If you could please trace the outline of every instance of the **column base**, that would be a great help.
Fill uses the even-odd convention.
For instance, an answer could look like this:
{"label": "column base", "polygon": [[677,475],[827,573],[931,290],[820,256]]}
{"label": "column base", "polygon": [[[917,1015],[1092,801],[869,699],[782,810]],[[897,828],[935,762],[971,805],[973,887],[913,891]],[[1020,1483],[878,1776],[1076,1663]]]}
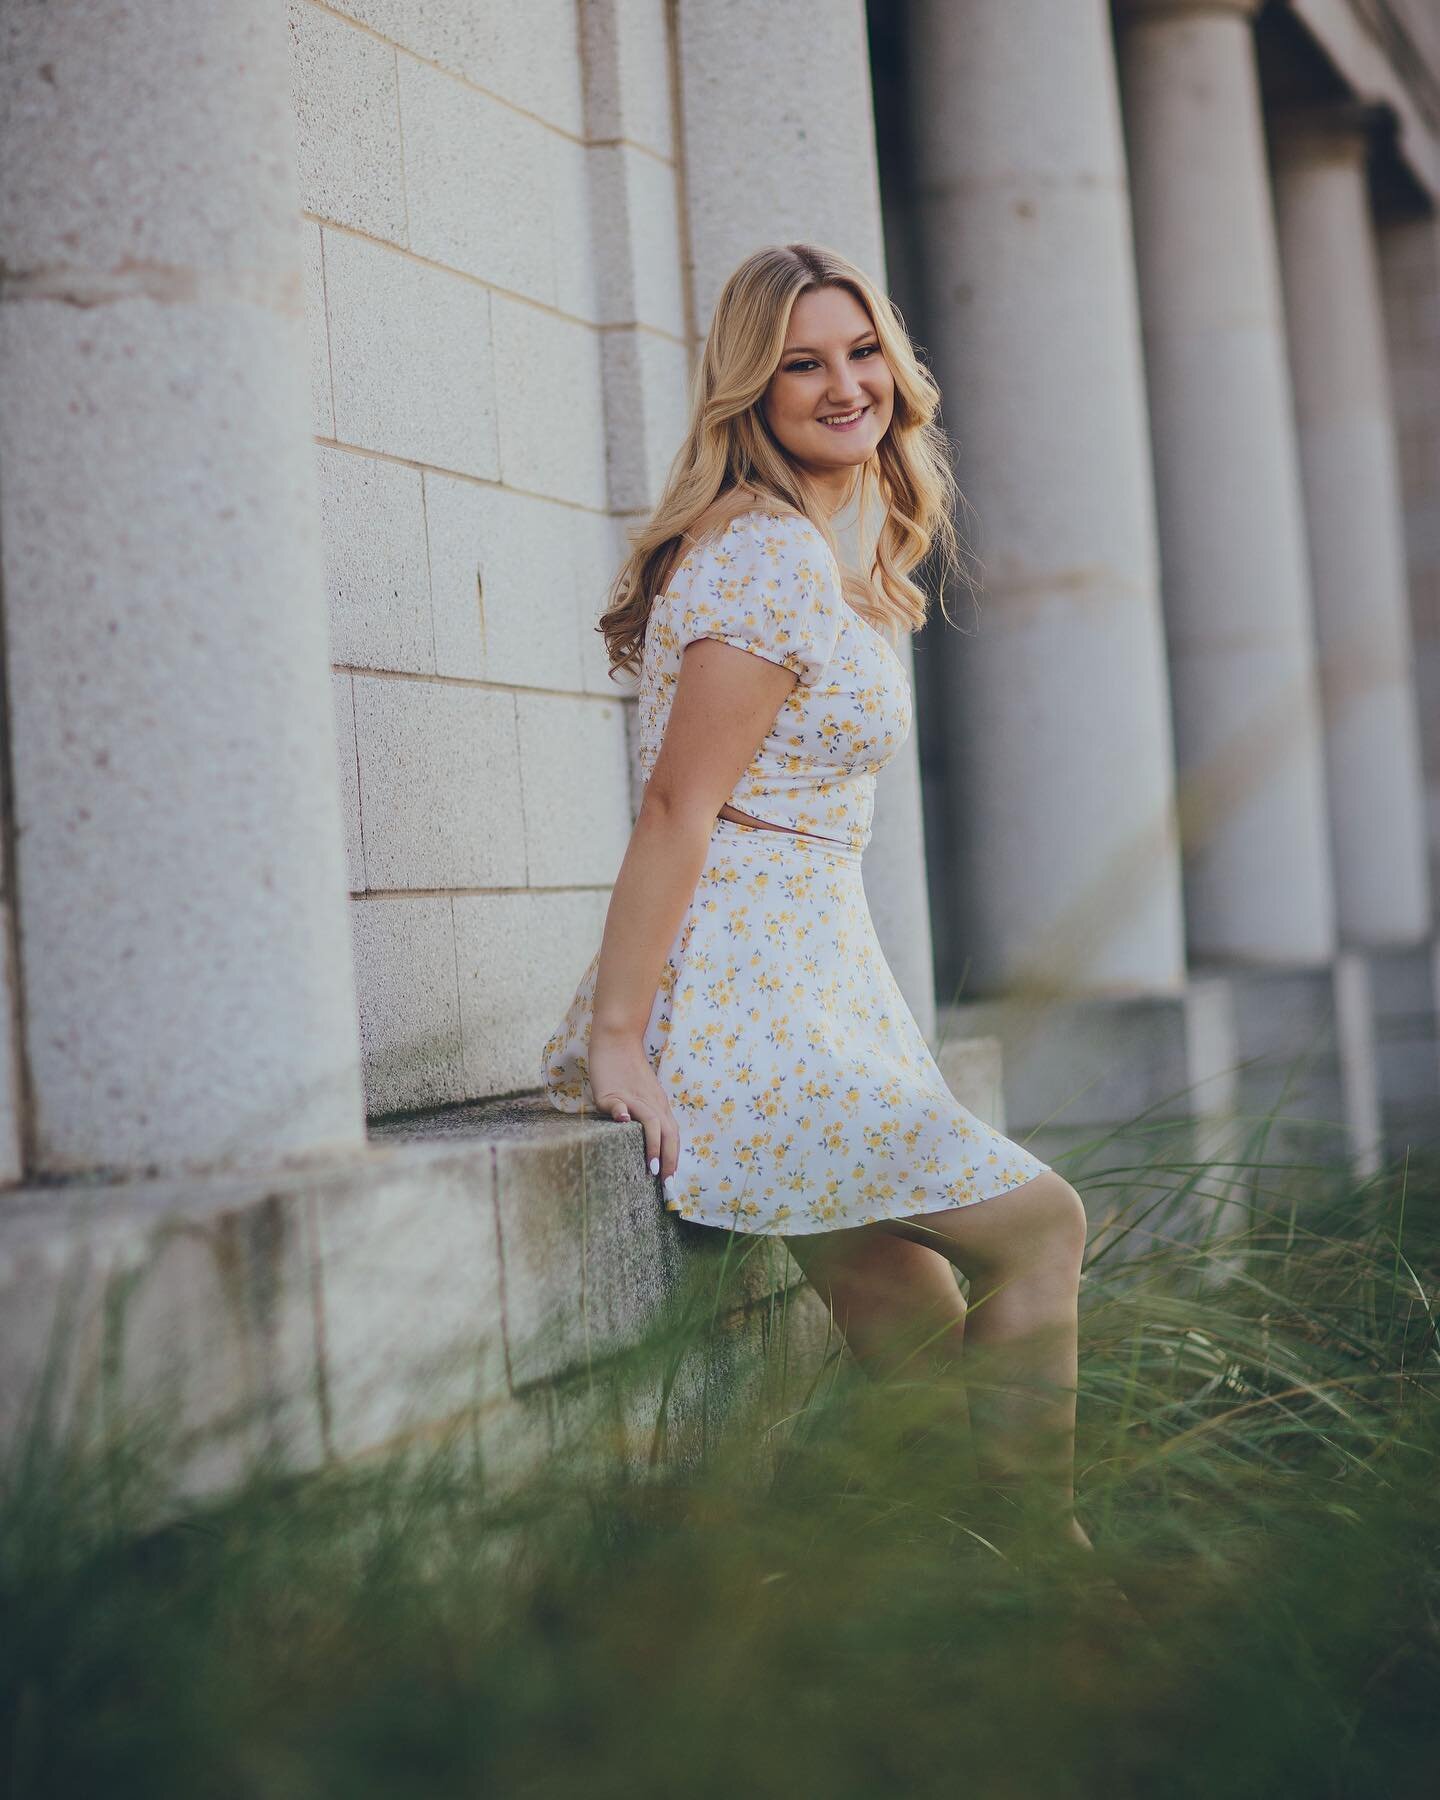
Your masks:
{"label": "column base", "polygon": [[1396,1164],[1408,1154],[1440,1158],[1440,938],[1433,938],[1411,948],[1360,952],[1367,967],[1379,1092],[1380,1130],[1385,1160]]}
{"label": "column base", "polygon": [[1219,1180],[1209,1165],[1224,1154],[1235,1107],[1234,1041],[1230,989],[1225,981],[1198,978],[1176,995],[1052,1000],[1031,1004],[1005,999],[970,1001],[941,1010],[941,1070],[948,1040],[997,1039],[1005,1073],[1003,1118],[966,1099],[966,1104],[1057,1168],[1083,1195],[1092,1223],[1092,1254],[1131,1256],[1160,1242],[1204,1237],[1231,1228],[1229,1170]]}

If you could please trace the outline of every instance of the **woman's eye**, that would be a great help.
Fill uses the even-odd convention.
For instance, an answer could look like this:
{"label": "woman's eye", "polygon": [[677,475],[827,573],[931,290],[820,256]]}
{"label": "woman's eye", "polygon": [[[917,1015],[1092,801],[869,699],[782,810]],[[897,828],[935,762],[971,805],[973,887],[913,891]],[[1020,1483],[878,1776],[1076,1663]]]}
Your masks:
{"label": "woman's eye", "polygon": [[[786,366],[788,372],[802,372],[815,365],[812,359],[803,359]],[[877,343],[858,347],[851,355],[866,356],[877,353],[880,347]]]}

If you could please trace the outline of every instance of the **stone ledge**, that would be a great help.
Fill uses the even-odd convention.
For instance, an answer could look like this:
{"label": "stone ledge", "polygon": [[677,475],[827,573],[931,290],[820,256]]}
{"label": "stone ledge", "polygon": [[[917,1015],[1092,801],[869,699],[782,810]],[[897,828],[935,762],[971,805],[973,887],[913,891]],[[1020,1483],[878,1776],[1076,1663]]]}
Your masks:
{"label": "stone ledge", "polygon": [[[12,1189],[0,1211],[0,1448],[15,1443],[53,1340],[64,1344],[50,1417],[84,1440],[154,1404],[176,1425],[174,1487],[193,1496],[226,1489],[258,1455],[292,1473],[432,1439],[462,1422],[486,1465],[503,1477],[571,1446],[585,1374],[633,1348],[670,1297],[724,1287],[721,1387],[739,1394],[771,1381],[777,1363],[787,1392],[799,1392],[836,1345],[827,1313],[778,1239],[731,1236],[669,1215],[644,1163],[642,1126],[558,1112],[540,1092],[378,1120],[362,1152],[251,1175]],[[993,1117],[998,1107],[998,1044],[949,1044],[942,1067],[962,1103]],[[671,1436],[686,1454],[688,1386],[678,1382]],[[698,1384],[695,1414],[717,1414],[716,1370]]]}
{"label": "stone ledge", "polygon": [[[55,1392],[56,1420],[93,1434],[107,1419],[169,1396],[182,1438],[179,1485],[192,1494],[225,1488],[257,1452],[294,1471],[364,1455],[468,1416],[498,1466],[528,1444],[545,1454],[556,1425],[547,1387],[632,1345],[686,1272],[719,1271],[726,1236],[668,1216],[644,1164],[642,1127],[560,1114],[539,1094],[379,1122],[362,1154],[256,1175],[12,1189],[0,1217],[0,1441],[11,1441],[24,1418],[56,1327],[67,1350]],[[754,1304],[797,1285],[800,1274],[778,1242],[756,1240],[728,1299],[737,1327]]]}

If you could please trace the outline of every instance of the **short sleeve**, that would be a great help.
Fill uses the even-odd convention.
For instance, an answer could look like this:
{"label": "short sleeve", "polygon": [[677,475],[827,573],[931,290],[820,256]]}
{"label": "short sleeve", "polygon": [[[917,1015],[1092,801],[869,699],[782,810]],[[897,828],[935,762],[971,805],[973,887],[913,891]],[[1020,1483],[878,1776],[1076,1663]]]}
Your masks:
{"label": "short sleeve", "polygon": [[680,623],[680,644],[711,637],[793,670],[802,686],[814,686],[832,657],[840,631],[842,596],[835,564],[823,535],[809,519],[788,513],[753,511],[735,516],[715,538],[702,543]]}

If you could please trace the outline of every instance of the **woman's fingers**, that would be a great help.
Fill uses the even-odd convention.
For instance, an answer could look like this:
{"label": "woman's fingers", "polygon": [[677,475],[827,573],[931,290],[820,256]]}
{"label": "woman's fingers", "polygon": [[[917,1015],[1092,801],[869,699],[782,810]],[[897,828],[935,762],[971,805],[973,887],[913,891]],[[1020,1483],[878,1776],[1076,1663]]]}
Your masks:
{"label": "woman's fingers", "polygon": [[[639,1120],[643,1124],[645,1141],[644,1156],[649,1173],[669,1183],[677,1167],[679,1150],[678,1125],[668,1105],[652,1103],[648,1098],[611,1094],[597,1097],[597,1104],[608,1112],[615,1121]],[[671,1188],[667,1186],[666,1198],[673,1198]]]}

